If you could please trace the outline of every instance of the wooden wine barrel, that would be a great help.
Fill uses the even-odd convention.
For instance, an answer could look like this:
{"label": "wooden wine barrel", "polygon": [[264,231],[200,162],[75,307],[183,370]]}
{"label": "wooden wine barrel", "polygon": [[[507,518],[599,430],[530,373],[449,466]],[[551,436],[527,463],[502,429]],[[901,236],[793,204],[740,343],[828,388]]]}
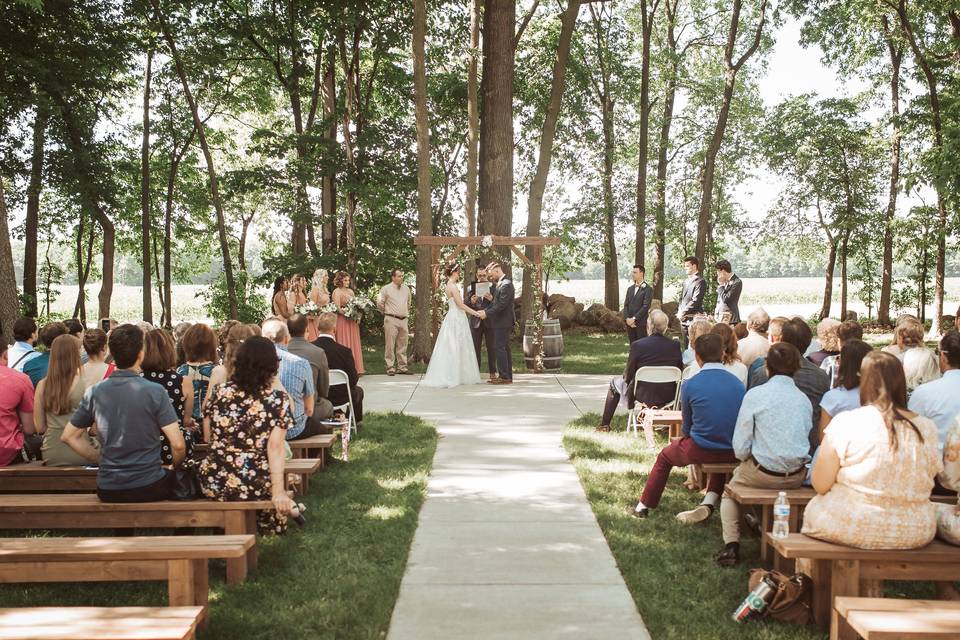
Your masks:
{"label": "wooden wine barrel", "polygon": [[[543,361],[544,369],[548,371],[557,371],[561,370],[564,348],[563,337],[558,319],[546,319],[543,324]],[[523,342],[523,348],[525,364],[528,370],[534,370],[534,357],[533,344],[536,330],[536,326],[533,320],[528,320],[525,327]]]}

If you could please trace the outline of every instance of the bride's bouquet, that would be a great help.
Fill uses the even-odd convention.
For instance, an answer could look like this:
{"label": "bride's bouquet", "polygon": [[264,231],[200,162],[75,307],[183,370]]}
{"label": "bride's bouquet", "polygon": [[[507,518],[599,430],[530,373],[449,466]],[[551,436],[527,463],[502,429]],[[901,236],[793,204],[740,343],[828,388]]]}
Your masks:
{"label": "bride's bouquet", "polygon": [[316,317],[323,311],[316,303],[311,300],[309,300],[305,303],[295,305],[294,310],[296,313],[310,317]]}
{"label": "bride's bouquet", "polygon": [[348,319],[359,321],[362,316],[368,311],[375,308],[375,303],[370,299],[357,296],[353,298],[341,309],[341,313]]}

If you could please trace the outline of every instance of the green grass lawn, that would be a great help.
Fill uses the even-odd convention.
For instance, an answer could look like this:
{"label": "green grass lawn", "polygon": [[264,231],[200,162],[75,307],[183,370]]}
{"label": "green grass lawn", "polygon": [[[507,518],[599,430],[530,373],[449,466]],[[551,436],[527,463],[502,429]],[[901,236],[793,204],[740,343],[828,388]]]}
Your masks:
{"label": "green grass lawn", "polygon": [[[334,464],[312,480],[310,492],[300,500],[307,505],[307,525],[302,530],[293,525],[285,537],[258,537],[259,566],[243,585],[225,586],[223,561],[211,561],[210,625],[198,636],[202,639],[290,639],[295,638],[378,639],[385,636],[399,588],[423,499],[436,445],[436,429],[417,418],[396,414],[367,414],[361,436],[351,442],[349,463]],[[55,605],[75,606],[166,605],[166,583],[139,582],[31,585],[0,585],[0,607]],[[20,535],[16,531],[0,535]]]}
{"label": "green grass lawn", "polygon": [[[825,639],[829,635],[815,627],[801,627],[774,622],[752,622],[739,626],[730,616],[746,595],[749,569],[759,566],[759,539],[745,535],[741,543],[741,564],[733,568],[719,568],[711,558],[722,546],[719,513],[704,524],[687,527],[676,522],[674,515],[698,504],[701,496],[686,489],[682,484],[687,469],[674,469],[659,505],[646,520],[638,520],[625,513],[625,507],[635,505],[655,458],[643,445],[643,438],[625,434],[625,416],[616,416],[611,433],[598,433],[593,430],[599,419],[598,414],[587,414],[567,425],[563,437],[564,445],[577,471],[590,503],[635,602],[653,638],[685,640],[788,640]],[[884,585],[887,597],[936,598],[932,582],[888,582]],[[663,434],[657,434],[660,445],[665,444]]]}
{"label": "green grass lawn", "polygon": [[[622,371],[626,363],[628,346],[626,334],[578,333],[564,334],[564,353],[562,373],[589,374],[611,374]],[[364,339],[364,364],[367,374],[383,374],[387,371],[383,357],[384,345],[382,335],[370,335]],[[523,356],[522,341],[518,339],[512,342],[513,366],[516,373],[526,372]],[[487,374],[486,349],[484,344],[482,351],[481,374]],[[411,370],[417,373],[426,372],[426,365],[419,363],[411,366]]]}

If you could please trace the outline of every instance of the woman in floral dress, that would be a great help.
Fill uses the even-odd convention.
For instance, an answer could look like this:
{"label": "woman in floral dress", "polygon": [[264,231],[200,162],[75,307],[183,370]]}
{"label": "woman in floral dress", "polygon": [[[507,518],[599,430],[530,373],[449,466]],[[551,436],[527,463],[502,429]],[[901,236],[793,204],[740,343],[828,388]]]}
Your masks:
{"label": "woman in floral dress", "polygon": [[333,282],[335,287],[331,298],[341,311],[337,314],[336,341],[340,344],[349,348],[352,353],[358,374],[363,376],[364,372],[361,341],[358,322],[354,319],[347,318],[343,313],[344,308],[354,299],[356,293],[350,288],[351,278],[346,271],[338,271]]}
{"label": "woman in floral dress", "polygon": [[[172,337],[163,329],[154,329],[147,333],[144,340],[144,356],[141,366],[141,376],[163,387],[169,397],[180,423],[180,429],[186,445],[186,453],[185,460],[192,460],[196,432],[198,427],[193,417],[194,391],[192,382],[186,380],[176,369],[176,348]],[[162,465],[173,465],[172,454],[166,436],[161,434],[162,447],[161,452]]]}
{"label": "woman in floral dress", "polygon": [[285,433],[293,423],[286,394],[270,388],[279,366],[275,347],[270,340],[256,336],[244,341],[237,350],[234,368],[230,380],[212,391],[204,410],[204,416],[210,423],[210,452],[201,463],[199,476],[203,496],[220,501],[247,501],[272,499],[275,510],[258,512],[258,530],[261,534],[270,533],[283,534],[287,529],[287,516],[296,507],[285,491]]}

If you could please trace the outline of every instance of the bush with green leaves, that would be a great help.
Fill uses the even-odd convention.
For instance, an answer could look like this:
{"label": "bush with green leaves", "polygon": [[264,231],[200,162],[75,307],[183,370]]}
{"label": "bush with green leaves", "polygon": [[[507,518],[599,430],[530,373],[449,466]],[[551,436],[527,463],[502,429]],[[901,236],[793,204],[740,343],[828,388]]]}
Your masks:
{"label": "bush with green leaves", "polygon": [[[235,274],[238,315],[238,320],[243,323],[260,324],[268,314],[269,309],[266,298],[258,291],[248,273],[240,271]],[[229,319],[229,306],[227,288],[225,276],[221,274],[211,286],[196,295],[205,299],[204,308],[215,323],[220,324]]]}

